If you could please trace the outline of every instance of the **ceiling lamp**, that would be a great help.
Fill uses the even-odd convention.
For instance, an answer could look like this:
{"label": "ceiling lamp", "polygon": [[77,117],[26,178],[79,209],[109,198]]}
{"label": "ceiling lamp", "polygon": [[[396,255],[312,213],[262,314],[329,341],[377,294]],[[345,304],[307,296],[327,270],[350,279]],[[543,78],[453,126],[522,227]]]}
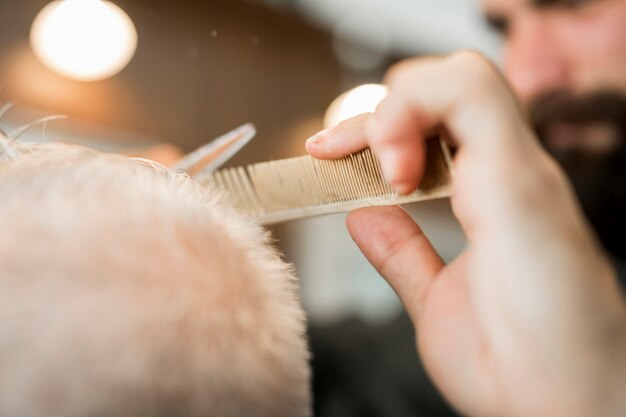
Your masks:
{"label": "ceiling lamp", "polygon": [[378,84],[365,84],[348,91],[335,99],[328,109],[325,116],[324,123],[325,128],[333,127],[343,121],[361,114],[374,112],[379,103],[388,95],[388,87]]}
{"label": "ceiling lamp", "polygon": [[94,81],[104,79],[115,75],[127,65],[133,56],[137,45],[137,33],[133,22],[123,10],[109,1],[95,0],[59,0],[50,3],[42,9],[35,19],[31,29],[30,38],[32,48],[36,55],[47,68],[63,76],[80,81]]}

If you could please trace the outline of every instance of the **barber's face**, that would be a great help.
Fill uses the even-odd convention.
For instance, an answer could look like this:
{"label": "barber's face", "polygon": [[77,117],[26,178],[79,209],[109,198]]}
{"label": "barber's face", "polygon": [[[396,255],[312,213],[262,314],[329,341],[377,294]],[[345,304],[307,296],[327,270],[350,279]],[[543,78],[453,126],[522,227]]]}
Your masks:
{"label": "barber's face", "polygon": [[577,192],[585,211],[606,247],[616,256],[626,259],[626,220],[624,216],[626,209],[626,0],[482,0],[489,24],[502,35],[504,43],[504,72],[513,88],[529,109],[532,121],[543,144],[564,168]]}
{"label": "barber's face", "polygon": [[527,103],[546,93],[559,90],[580,94],[602,89],[613,89],[626,93],[626,0],[482,0],[488,21],[495,30],[502,34],[504,42],[504,72],[514,89],[523,101]]}

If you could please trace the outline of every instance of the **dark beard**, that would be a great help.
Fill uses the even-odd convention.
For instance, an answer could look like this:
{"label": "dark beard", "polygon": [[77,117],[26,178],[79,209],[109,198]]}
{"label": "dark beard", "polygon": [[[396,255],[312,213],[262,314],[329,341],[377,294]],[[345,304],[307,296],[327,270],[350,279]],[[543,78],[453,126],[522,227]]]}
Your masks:
{"label": "dark beard", "polygon": [[[622,260],[626,259],[626,97],[620,94],[606,91],[583,96],[574,96],[564,93],[555,93],[537,100],[531,108],[531,118],[537,133],[547,150],[561,165],[568,176],[578,196],[584,211],[606,249],[615,257]],[[585,146],[569,145],[563,146],[567,141],[567,132],[577,132],[576,141],[583,143],[595,140],[591,137],[584,138],[585,127],[600,126],[610,138],[611,148],[604,151],[594,151]],[[566,134],[559,134],[558,128]]]}

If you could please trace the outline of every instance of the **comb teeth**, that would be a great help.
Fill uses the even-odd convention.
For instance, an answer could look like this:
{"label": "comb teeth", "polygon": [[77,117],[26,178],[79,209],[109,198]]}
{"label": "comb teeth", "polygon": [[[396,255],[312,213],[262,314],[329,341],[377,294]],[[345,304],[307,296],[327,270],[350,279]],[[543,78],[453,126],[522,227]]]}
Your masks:
{"label": "comb teeth", "polygon": [[444,145],[436,138],[427,140],[427,160],[426,169],[419,188],[413,193],[407,196],[399,196],[384,179],[378,162],[370,150],[366,149],[342,159],[330,161],[318,160],[308,156],[260,163],[243,167],[224,169],[198,179],[205,186],[224,190],[229,201],[244,214],[254,218],[263,224],[271,224],[305,217],[346,211],[366,206],[379,205],[392,205],[443,197],[451,195],[449,163]]}

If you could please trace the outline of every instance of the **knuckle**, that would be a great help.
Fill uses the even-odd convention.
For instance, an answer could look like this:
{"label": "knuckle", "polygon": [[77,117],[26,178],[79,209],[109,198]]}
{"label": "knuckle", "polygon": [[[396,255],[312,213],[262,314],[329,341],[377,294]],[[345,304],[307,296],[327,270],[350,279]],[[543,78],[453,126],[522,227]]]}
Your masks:
{"label": "knuckle", "polygon": [[487,57],[481,53],[473,50],[463,50],[454,53],[450,55],[448,61],[450,62],[468,69],[474,70],[477,72],[490,71],[494,68],[491,63]]}
{"label": "knuckle", "polygon": [[453,54],[449,56],[448,63],[455,71],[461,71],[465,86],[471,89],[471,91],[484,89],[486,87],[501,83],[501,78],[498,71],[491,61],[480,52],[469,50],[465,50]]}
{"label": "knuckle", "polygon": [[399,79],[403,78],[409,69],[415,62],[412,58],[409,60],[405,60],[395,64],[388,70],[385,76],[385,84],[391,85],[397,83]]}
{"label": "knuckle", "polygon": [[416,57],[403,60],[391,66],[385,76],[385,83],[389,85],[397,84],[401,84],[414,76],[418,69],[422,68],[427,65],[430,60],[426,60],[420,57]]}
{"label": "knuckle", "polygon": [[410,242],[417,237],[414,235],[406,235],[389,243],[379,258],[377,268],[381,275],[388,277],[388,276],[393,275],[394,270],[398,264],[397,260],[402,258],[402,253],[408,246]]}

